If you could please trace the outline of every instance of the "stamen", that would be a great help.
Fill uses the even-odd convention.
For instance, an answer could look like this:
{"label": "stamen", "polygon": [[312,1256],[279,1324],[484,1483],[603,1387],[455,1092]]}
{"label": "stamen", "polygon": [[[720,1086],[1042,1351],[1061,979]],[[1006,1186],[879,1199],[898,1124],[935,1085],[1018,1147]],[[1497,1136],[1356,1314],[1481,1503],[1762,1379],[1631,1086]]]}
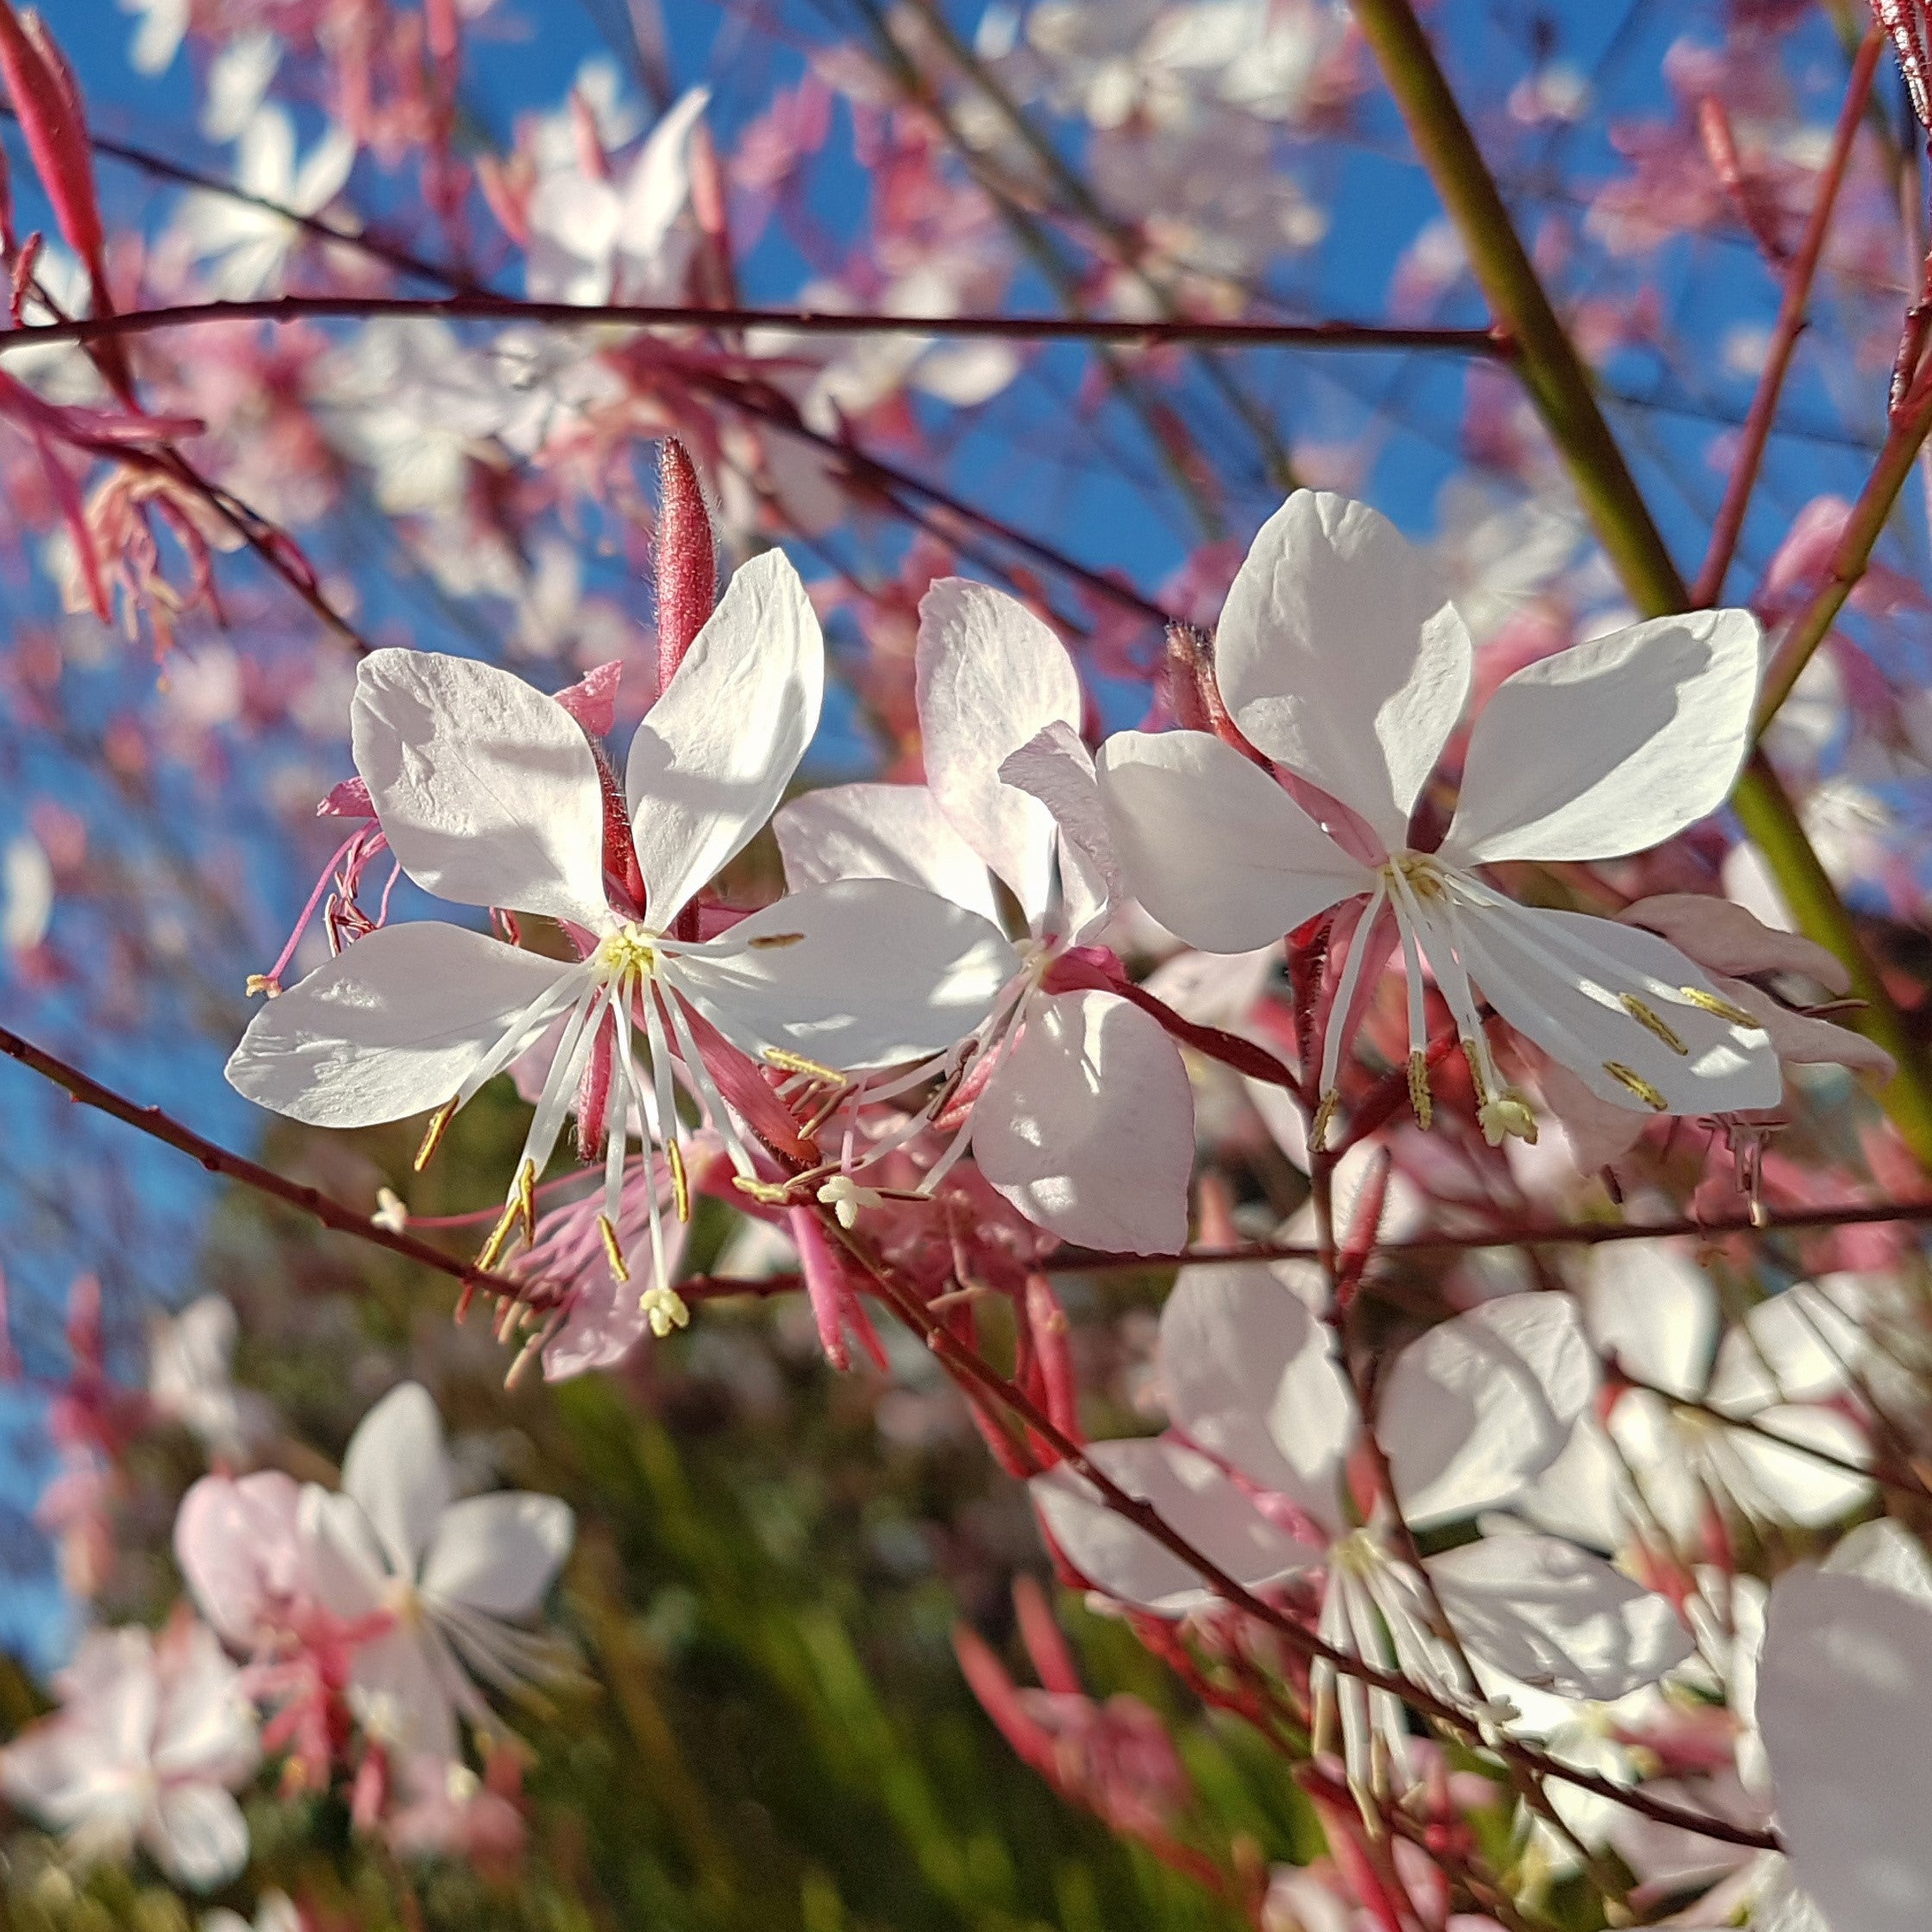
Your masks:
{"label": "stamen", "polygon": [[674,1329],[688,1327],[691,1318],[688,1306],[674,1289],[660,1284],[646,1290],[640,1299],[640,1308],[646,1317],[654,1336],[661,1340],[668,1338]]}
{"label": "stamen", "polygon": [[1690,1050],[1684,1041],[1656,1012],[1634,994],[1625,993],[1619,996],[1620,1003],[1625,1012],[1680,1057],[1687,1057]]}
{"label": "stamen", "polygon": [[1319,1152],[1326,1151],[1327,1133],[1339,1105],[1340,1096],[1338,1089],[1332,1088],[1322,1096],[1311,1122],[1308,1137],[1311,1151]]}
{"label": "stamen", "polygon": [[252,974],[248,976],[245,985],[246,994],[252,997],[261,994],[273,998],[279,996],[282,989],[279,980],[273,975],[262,974]]}
{"label": "stamen", "polygon": [[781,1048],[766,1047],[763,1057],[770,1063],[786,1070],[809,1075],[834,1085],[845,1085],[844,1076],[841,1072],[821,1063]]}
{"label": "stamen", "polygon": [[1486,1057],[1479,1049],[1477,1038],[1464,1034],[1459,1041],[1470,1073],[1479,1112],[1490,1102],[1483,1063]]}
{"label": "stamen", "polygon": [[806,936],[804,932],[787,932],[753,937],[746,943],[750,950],[774,950],[789,947],[803,941]]}
{"label": "stamen", "polygon": [[1603,1063],[1603,1070],[1656,1113],[1668,1112],[1668,1101],[1658,1088],[1628,1067],[1620,1063],[1606,1061]]}
{"label": "stamen", "polygon": [[1686,987],[1678,988],[1679,994],[1687,1003],[1715,1015],[1741,1029],[1756,1032],[1765,1032],[1763,1024],[1739,1006],[1703,988]]}
{"label": "stamen", "polygon": [[680,1145],[674,1137],[665,1141],[665,1153],[673,1184],[675,1210],[680,1224],[688,1224],[691,1218],[691,1201],[687,1175]]}
{"label": "stamen", "polygon": [[523,1213],[524,1192],[526,1174],[534,1178],[530,1164],[527,1159],[519,1164],[518,1178],[501,1215],[477,1258],[476,1267],[484,1271],[493,1270]]}
{"label": "stamen", "polygon": [[414,1171],[422,1172],[438,1150],[449,1124],[458,1108],[459,1096],[452,1095],[431,1117],[413,1163]]}
{"label": "stamen", "polygon": [[522,1224],[525,1245],[534,1245],[536,1239],[536,1226],[534,1189],[535,1166],[531,1162],[526,1161],[519,1165],[515,1183],[515,1196]]}
{"label": "stamen", "polygon": [[750,1175],[734,1176],[734,1186],[755,1200],[768,1205],[785,1205],[789,1203],[791,1194],[790,1182],[768,1182]]}
{"label": "stamen", "polygon": [[618,1282],[628,1283],[630,1275],[615,1226],[607,1214],[599,1214],[597,1223],[603,1243],[610,1271]]}
{"label": "stamen", "polygon": [[1409,1096],[1413,1111],[1419,1126],[1427,1132],[1433,1125],[1433,1098],[1429,1084],[1427,1056],[1424,1051],[1412,1050],[1408,1061],[1408,1075]]}

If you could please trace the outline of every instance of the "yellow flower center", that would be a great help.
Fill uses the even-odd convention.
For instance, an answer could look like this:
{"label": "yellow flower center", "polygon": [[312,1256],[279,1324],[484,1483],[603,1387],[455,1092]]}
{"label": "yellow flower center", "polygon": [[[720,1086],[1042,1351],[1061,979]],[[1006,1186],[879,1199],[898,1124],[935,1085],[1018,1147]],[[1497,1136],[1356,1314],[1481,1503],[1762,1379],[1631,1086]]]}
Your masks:
{"label": "yellow flower center", "polygon": [[604,981],[622,984],[639,982],[654,976],[657,968],[658,954],[654,936],[638,924],[628,923],[600,941],[592,960]]}

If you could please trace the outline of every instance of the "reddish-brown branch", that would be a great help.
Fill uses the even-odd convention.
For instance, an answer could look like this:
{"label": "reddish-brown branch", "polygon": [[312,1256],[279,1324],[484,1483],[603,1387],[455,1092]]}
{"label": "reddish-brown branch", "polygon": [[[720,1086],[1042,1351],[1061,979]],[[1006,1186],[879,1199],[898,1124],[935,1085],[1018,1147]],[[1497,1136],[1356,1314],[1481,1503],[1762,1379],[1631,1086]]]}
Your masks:
{"label": "reddish-brown branch", "polygon": [[513,1299],[528,1298],[532,1284],[486,1270],[405,1233],[395,1233],[372,1221],[367,1214],[223,1147],[175,1120],[158,1107],[142,1105],[112,1090],[62,1059],[4,1027],[0,1027],[0,1052],[66,1090],[75,1101],[103,1112],[198,1161],[204,1168],[279,1200],[333,1230],[371,1244],[458,1280]]}
{"label": "reddish-brown branch", "polygon": [[[1438,1253],[1494,1248],[1579,1245],[1680,1237],[1696,1239],[1891,1223],[1932,1223],[1932,1201],[1864,1203],[1835,1208],[1766,1211],[1754,1220],[1749,1212],[1647,1223],[1550,1223],[1527,1221],[1509,1228],[1425,1235],[1377,1242],[1375,1256]],[[1200,1246],[1159,1254],[1136,1255],[1068,1248],[1037,1264],[1044,1273],[1088,1273],[1180,1266],[1195,1264],[1283,1259],[1320,1260],[1322,1250],[1312,1244],[1257,1243],[1239,1245]]]}
{"label": "reddish-brown branch", "polygon": [[1446,328],[1402,328],[1343,322],[1295,323],[1258,321],[981,315],[939,317],[850,313],[788,308],[577,304],[526,300],[482,292],[465,292],[443,297],[297,296],[173,305],[22,327],[0,334],[0,349],[30,344],[102,342],[179,328],[242,322],[285,324],[301,320],[426,317],[579,326],[721,329],[772,329],[807,336],[903,335],[932,337],[1113,343],[1137,346],[1208,343],[1226,347],[1448,352],[1493,358],[1509,355],[1508,339],[1490,329]]}
{"label": "reddish-brown branch", "polygon": [[1876,26],[1867,33],[1855,57],[1831,147],[1798,253],[1785,272],[1785,289],[1766,362],[1747,417],[1707,553],[1690,593],[1695,607],[1712,606],[1720,600],[1773,425],[1784,384],[1806,321],[1806,311],[1834,211],[1871,91],[1885,36]]}

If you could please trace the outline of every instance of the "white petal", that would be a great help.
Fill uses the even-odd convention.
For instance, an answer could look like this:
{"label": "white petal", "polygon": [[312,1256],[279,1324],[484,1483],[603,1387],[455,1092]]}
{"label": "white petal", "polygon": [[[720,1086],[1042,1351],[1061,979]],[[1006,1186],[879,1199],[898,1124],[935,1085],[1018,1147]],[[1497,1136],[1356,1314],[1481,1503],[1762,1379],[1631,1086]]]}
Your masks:
{"label": "white petal", "polygon": [[1179,1050],[1157,1022],[1126,1000],[1103,991],[1087,990],[1034,999],[1026,1007],[1023,1032],[973,1106],[973,1153],[982,1176],[1028,1219],[1081,1245],[1116,1251],[1159,1254],[1185,1245],[1195,1142],[1192,1092]]}
{"label": "white petal", "polygon": [[1264,1264],[1197,1265],[1182,1270],[1160,1314],[1159,1379],[1169,1415],[1189,1440],[1222,1457],[1264,1489],[1284,1496],[1332,1532],[1339,1527],[1339,1482],[1358,1426],[1354,1396],[1334,1355],[1330,1333],[1302,1299]]}
{"label": "white petal", "polygon": [[1826,1402],[1853,1389],[1853,1376],[1867,1353],[1864,1334],[1855,1320],[1817,1283],[1800,1283],[1752,1308],[1741,1324],[1728,1334],[1719,1350],[1710,1387],[1710,1402],[1729,1414],[1749,1414],[1770,1403]]}
{"label": "white petal", "polygon": [[[1507,905],[1459,915],[1471,976],[1506,1020],[1572,1072],[1600,1099],[1634,1109],[1699,1116],[1777,1106],[1784,1087],[1777,1057],[1762,1030],[1743,1027],[1678,997],[1684,988],[1716,997],[1702,970],[1656,935],[1585,915]],[[1626,996],[1640,1001],[1674,1032],[1687,1051],[1680,1054],[1622,1005]],[[1621,1065],[1656,1092],[1666,1104],[1659,1111],[1607,1069]]]}
{"label": "white petal", "polygon": [[518,1619],[533,1614],[549,1590],[574,1539],[574,1518],[568,1506],[555,1497],[525,1491],[474,1496],[453,1504],[442,1512],[422,1571],[422,1587],[425,1596],[454,1601],[473,1610]]}
{"label": "white petal", "polygon": [[213,1784],[194,1782],[164,1786],[156,1797],[153,1816],[144,1838],[158,1863],[174,1879],[197,1891],[211,1891],[239,1875],[248,1864],[249,1841],[247,1823],[234,1797]]}
{"label": "white petal", "polygon": [[1828,1574],[1850,1574],[1907,1596],[1932,1611],[1932,1564],[1923,1544],[1904,1525],[1892,1519],[1881,1517],[1854,1527],[1839,1540],[1821,1566]]}
{"label": "white petal", "polygon": [[1345,898],[1371,888],[1371,875],[1333,843],[1261,768],[1209,733],[1177,731],[1158,734],[1121,732],[1106,741],[1097,760],[1098,780],[1122,875],[1147,911],[1175,933],[1208,951],[1239,954],[1266,945]]}
{"label": "white petal", "polygon": [[1512,1501],[1513,1514],[1546,1532],[1603,1551],[1614,1551],[1622,1543],[1627,1518],[1634,1501],[1626,1469],[1596,1417],[1586,1413],[1574,1427],[1570,1442],[1558,1458]]}
{"label": "white petal", "polygon": [[653,929],[667,931],[675,913],[749,842],[771,816],[817,727],[823,692],[824,647],[819,623],[797,572],[782,553],[772,550],[738,569],[669,683],[637,729],[627,764],[626,790]]}
{"label": "white petal", "polygon": [[[1760,1517],[1816,1529],[1836,1522],[1872,1499],[1877,1487],[1871,1479],[1841,1465],[1863,1465],[1870,1460],[1869,1446],[1860,1426],[1836,1411],[1803,1403],[1764,1408],[1752,1417],[1753,1429],[1726,1430],[1722,1446],[1728,1479],[1739,1491],[1739,1500]],[[1805,1452],[1806,1446],[1822,1451],[1829,1461]]]}
{"label": "white petal", "polygon": [[1634,1241],[1604,1244],[1590,1256],[1582,1298],[1589,1333],[1600,1349],[1615,1359],[1630,1377],[1678,1397],[1699,1398],[1707,1386],[1720,1320],[1717,1295],[1708,1274],[1680,1247],[1667,1242]]}
{"label": "white petal", "polygon": [[1525,1534],[1490,1537],[1427,1559],[1427,1570],[1452,1624],[1472,1654],[1527,1684],[1572,1697],[1609,1702],[1654,1680],[1691,1653],[1693,1641],[1668,1602],[1619,1573],[1601,1559],[1554,1537]]}
{"label": "white petal", "polygon": [[[727,1038],[754,1056],[772,1046],[847,1070],[889,1064],[944,1049],[970,1033],[988,1015],[997,995],[1019,967],[1013,948],[988,920],[932,894],[889,880],[850,880],[793,894],[746,919],[719,940],[668,954],[663,973]],[[750,941],[804,935],[792,943],[756,949]]]}
{"label": "white petal", "polygon": [[[1159,1517],[1222,1571],[1249,1588],[1260,1588],[1320,1561],[1320,1555],[1270,1523],[1208,1458],[1165,1438],[1110,1441],[1095,1445],[1088,1452],[1102,1471],[1130,1495],[1151,1505]],[[1164,1616],[1177,1616],[1218,1600],[1195,1569],[1103,1504],[1090,1486],[1063,1466],[1033,1478],[1028,1487],[1049,1532],[1076,1569],[1108,1596]]]}
{"label": "white petal", "polygon": [[1077,940],[1098,923],[1112,900],[1127,896],[1099,789],[1093,756],[1071,726],[1055,719],[1002,762],[999,770],[1002,779],[1038,800],[1047,808],[1057,828],[1063,933]]}
{"label": "white petal", "polygon": [[1398,1354],[1377,1393],[1377,1427],[1406,1515],[1421,1527],[1505,1504],[1562,1453],[1596,1385],[1596,1364],[1573,1300],[1552,1291],[1502,1296],[1434,1327]]}
{"label": "white petal", "polygon": [[352,1497],[311,1484],[304,1485],[298,1509],[298,1530],[305,1580],[322,1606],[340,1621],[351,1624],[383,1610],[395,1579],[390,1555],[367,1516]]}
{"label": "white petal", "polygon": [[1457,812],[1442,850],[1450,862],[1607,858],[1643,850],[1685,829],[1724,803],[1747,751],[1760,674],[1760,627],[1745,611],[1724,610],[1659,618],[1581,644],[1526,667],[1502,682],[1477,718],[1471,734]]}
{"label": "white petal", "polygon": [[608,918],[603,885],[603,802],[595,758],[581,728],[557,702],[505,670],[442,654],[385,648],[362,660],[350,717],[354,759],[396,857],[418,885],[446,900],[549,914],[593,925]]}
{"label": "white petal", "polygon": [[413,1581],[452,1495],[452,1476],[443,1446],[442,1423],[431,1397],[419,1383],[404,1383],[391,1391],[367,1414],[352,1436],[342,1465],[342,1491],[360,1506],[380,1537],[396,1575]]}
{"label": "white petal", "polygon": [[250,1100],[310,1126],[356,1127],[397,1120],[439,1107],[450,1099],[522,1012],[573,973],[574,967],[438,921],[386,926],[367,935],[258,1010],[225,1069],[229,1083]]}
{"label": "white petal", "polygon": [[950,577],[936,581],[921,599],[916,658],[916,691],[928,783],[957,831],[1014,894],[1030,925],[1037,924],[1049,902],[1054,832],[1051,819],[1041,803],[1000,779],[1000,764],[1056,719],[1077,729],[1082,711],[1078,677],[1064,646],[1049,628],[1016,599],[983,585]]}
{"label": "white petal", "polygon": [[1926,1739],[1932,1732],[1932,1616],[1905,1596],[1861,1579],[1798,1569],[1780,1578],[1772,1590],[1756,1709],[1772,1764],[1779,1822],[1796,1875],[1839,1932],[1923,1932],[1932,1893],[1932,1834],[1926,1826]]}
{"label": "white petal", "polygon": [[[423,1625],[412,1629],[399,1625],[356,1650],[350,1678],[352,1702],[366,1728],[403,1757],[418,1753],[448,1759],[457,1756],[456,1690],[465,1681],[431,1628]],[[474,1687],[465,1690],[466,1701],[476,1699]]]}
{"label": "white petal", "polygon": [[1215,669],[1225,699],[1242,732],[1261,750],[1352,806],[1395,849],[1405,844],[1408,815],[1465,703],[1471,672],[1471,643],[1427,552],[1414,548],[1386,518],[1367,506],[1330,493],[1300,491],[1260,530],[1229,593],[1215,638]]}
{"label": "white petal", "polygon": [[624,192],[620,238],[624,252],[649,265],[663,244],[668,230],[687,204],[690,194],[689,156],[694,129],[709,100],[709,89],[697,86],[687,91],[652,129],[633,164]]}
{"label": "white petal", "polygon": [[773,824],[792,891],[849,878],[891,878],[923,888],[998,923],[998,906],[987,866],[952,827],[928,787],[910,785],[853,784],[811,791],[780,806]]}

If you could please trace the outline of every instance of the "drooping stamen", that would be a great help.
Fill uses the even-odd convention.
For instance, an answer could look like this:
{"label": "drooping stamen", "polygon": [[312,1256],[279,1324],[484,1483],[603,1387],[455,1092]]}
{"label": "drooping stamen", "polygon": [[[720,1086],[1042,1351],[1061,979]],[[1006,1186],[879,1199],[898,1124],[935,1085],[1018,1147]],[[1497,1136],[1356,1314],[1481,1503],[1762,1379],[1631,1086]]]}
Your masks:
{"label": "drooping stamen", "polygon": [[[1332,1098],[1339,1104],[1337,1088],[1339,1063],[1347,1018],[1365,967],[1371,937],[1389,894],[1386,879],[1379,879],[1348,944],[1329,1018],[1318,1083],[1320,1098],[1315,1120],[1325,1128],[1333,1115]],[[1318,1145],[1311,1126],[1311,1145]]]}
{"label": "drooping stamen", "polygon": [[[668,1148],[674,1145],[677,1124],[674,1113],[667,1123],[661,1112],[657,1092],[645,1082],[633,1081],[636,1096],[646,1127],[648,1139]],[[661,1287],[667,1282],[668,1270],[656,1179],[648,1170],[649,1154],[647,1143],[647,1225],[650,1242],[654,1283]],[[634,1066],[630,1013],[627,1000],[618,1006],[617,1026],[622,1058],[627,1069]],[[612,1243],[616,1241],[615,1221],[621,1196],[621,1170],[606,1217],[612,1222]],[[651,988],[643,988],[647,1013],[651,998]],[[654,1068],[654,1076],[662,1087],[663,1075]],[[628,1271],[618,1278],[629,1281]]]}
{"label": "drooping stamen", "polygon": [[[678,1059],[685,1071],[687,1087],[696,1099],[706,1120],[719,1138],[737,1173],[755,1176],[756,1170],[730,1110],[697,1048],[694,1034],[680,1000],[673,990],[667,989],[663,1005],[663,1017],[668,1019],[676,1040]],[[656,1026],[656,1013],[651,1003],[646,1002],[647,1026]],[[654,1054],[661,1032],[652,1032]]]}
{"label": "drooping stamen", "polygon": [[1411,881],[1399,866],[1390,866],[1389,872],[1396,902],[1398,932],[1404,956],[1410,1051],[1408,1072],[1410,1104],[1420,1127],[1427,1132],[1433,1123],[1433,1099],[1428,1081],[1427,1013],[1421,958],[1414,925],[1422,915]]}
{"label": "drooping stamen", "polygon": [[[502,1214],[478,1255],[476,1264],[480,1270],[487,1271],[494,1269],[520,1216],[519,1188],[513,1183],[511,1198],[507,1201]],[[520,1182],[526,1162],[519,1164],[518,1178]]]}
{"label": "drooping stamen", "polygon": [[665,1154],[673,1183],[674,1208],[680,1224],[688,1224],[691,1217],[691,1201],[688,1178],[680,1144],[674,1138],[665,1143]]}
{"label": "drooping stamen", "polygon": [[774,1066],[792,1072],[806,1075],[825,1083],[840,1086],[845,1083],[845,1076],[842,1072],[824,1063],[782,1048],[767,1046],[763,1051],[763,1057]]}
{"label": "drooping stamen", "polygon": [[446,1132],[458,1108],[458,1098],[454,1095],[432,1115],[412,1164],[414,1171],[422,1173],[438,1150]]}
{"label": "drooping stamen", "polygon": [[628,1283],[630,1276],[616,1228],[609,1215],[599,1213],[597,1223],[603,1243],[610,1271],[615,1279],[621,1283]]}

